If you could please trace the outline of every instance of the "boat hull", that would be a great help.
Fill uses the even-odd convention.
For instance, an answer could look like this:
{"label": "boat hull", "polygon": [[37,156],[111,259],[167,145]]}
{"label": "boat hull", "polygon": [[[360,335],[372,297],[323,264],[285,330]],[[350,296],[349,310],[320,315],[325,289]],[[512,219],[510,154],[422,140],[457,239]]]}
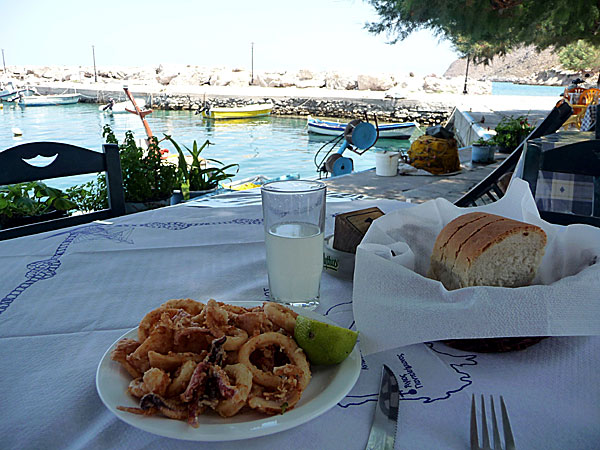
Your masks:
{"label": "boat hull", "polygon": [[261,105],[252,105],[236,108],[212,108],[206,111],[202,111],[202,116],[207,119],[221,120],[222,119],[242,119],[260,117],[264,117],[270,115],[273,107],[273,105],[259,104]]}
{"label": "boat hull", "polygon": [[[413,122],[407,122],[405,123],[387,124],[379,125],[379,138],[409,139],[413,132],[417,126],[417,124]],[[341,123],[324,121],[317,119],[309,118],[307,122],[309,132],[322,135],[335,136],[341,135],[344,131],[347,125],[346,123]]]}
{"label": "boat hull", "polygon": [[78,103],[81,96],[80,94],[65,94],[63,95],[59,95],[25,96],[19,100],[19,104],[27,106],[42,106],[65,105]]}

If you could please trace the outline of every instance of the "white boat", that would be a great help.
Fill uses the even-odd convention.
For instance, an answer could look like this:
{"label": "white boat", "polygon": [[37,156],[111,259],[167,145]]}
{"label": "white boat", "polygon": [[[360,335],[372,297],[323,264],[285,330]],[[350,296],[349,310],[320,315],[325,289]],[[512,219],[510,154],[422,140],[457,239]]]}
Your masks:
{"label": "white boat", "polygon": [[[417,128],[418,124],[414,122],[407,122],[403,123],[384,124],[378,125],[379,133],[379,137],[382,138],[409,139],[415,129]],[[338,136],[343,133],[348,123],[344,123],[325,121],[308,116],[307,121],[308,131],[316,134],[334,136]]]}
{"label": "white boat", "polygon": [[34,95],[26,96],[20,95],[17,101],[20,105],[29,106],[42,106],[63,105],[74,104],[78,102],[81,96],[80,94],[57,94],[55,95]]}
{"label": "white boat", "polygon": [[[132,113],[136,113],[135,109],[130,101],[116,102],[115,104],[114,100],[111,107],[111,100],[106,104],[98,107],[99,112],[107,114],[120,114],[129,112]],[[135,102],[142,111],[146,106],[146,101],[142,99],[137,99],[136,97]]]}
{"label": "white boat", "polygon": [[6,102],[10,102],[15,100],[20,94],[24,95],[28,95],[35,92],[32,88],[27,87],[23,88],[18,88],[14,86],[12,82],[9,82],[5,84],[0,83],[0,101]]}

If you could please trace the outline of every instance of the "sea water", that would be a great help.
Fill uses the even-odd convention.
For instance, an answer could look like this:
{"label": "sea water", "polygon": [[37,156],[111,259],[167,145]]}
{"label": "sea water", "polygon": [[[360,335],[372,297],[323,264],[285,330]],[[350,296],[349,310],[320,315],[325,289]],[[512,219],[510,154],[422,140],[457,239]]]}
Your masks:
{"label": "sea water", "polygon": [[[315,135],[307,131],[306,118],[279,117],[275,116],[260,118],[237,120],[209,121],[191,111],[169,111],[157,110],[146,117],[153,134],[160,139],[166,134],[171,135],[177,143],[191,147],[194,140],[201,144],[208,140],[213,144],[203,150],[201,156],[218,160],[225,164],[239,164],[239,171],[233,178],[234,182],[262,174],[268,179],[288,175],[297,175],[305,179],[318,178],[315,156],[324,147],[317,159],[317,164],[331,147],[328,143],[334,137]],[[0,151],[25,142],[48,141],[63,142],[99,151],[104,141],[102,135],[103,125],[109,125],[121,142],[127,129],[133,131],[135,138],[145,138],[145,131],[139,118],[132,114],[115,114],[111,116],[99,113],[97,104],[80,103],[73,105],[38,107],[23,107],[4,103],[4,108],[0,110]],[[410,142],[391,139],[380,139],[373,148],[360,156],[346,149],[344,156],[354,159],[354,171],[366,170],[375,167],[375,151],[388,149],[407,150]],[[91,180],[94,176],[83,175],[53,180],[49,185],[62,189]],[[169,142],[164,141],[159,145],[173,154],[177,152]],[[21,137],[14,137],[11,128],[19,128],[24,132]],[[339,145],[332,150],[339,150]]]}
{"label": "sea water", "polygon": [[315,224],[293,222],[276,224],[267,232],[265,238],[270,295],[273,300],[289,303],[310,303],[318,301],[321,276],[323,264],[323,254],[324,234]]}

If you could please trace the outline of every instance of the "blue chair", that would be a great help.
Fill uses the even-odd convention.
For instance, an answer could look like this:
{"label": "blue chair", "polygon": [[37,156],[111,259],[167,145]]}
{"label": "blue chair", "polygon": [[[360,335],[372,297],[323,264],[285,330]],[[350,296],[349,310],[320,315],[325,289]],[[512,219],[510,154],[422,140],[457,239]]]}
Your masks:
{"label": "blue chair", "polygon": [[[0,152],[0,185],[6,185],[61,177],[104,172],[106,176],[108,200],[108,208],[100,211],[49,220],[43,222],[19,226],[0,230],[0,240],[8,239],[87,223],[97,220],[104,220],[125,214],[125,207],[122,177],[118,146],[114,144],[104,144],[102,153],[68,144],[52,142],[36,142],[19,145]],[[32,166],[27,161],[38,156],[55,159],[45,167]]]}

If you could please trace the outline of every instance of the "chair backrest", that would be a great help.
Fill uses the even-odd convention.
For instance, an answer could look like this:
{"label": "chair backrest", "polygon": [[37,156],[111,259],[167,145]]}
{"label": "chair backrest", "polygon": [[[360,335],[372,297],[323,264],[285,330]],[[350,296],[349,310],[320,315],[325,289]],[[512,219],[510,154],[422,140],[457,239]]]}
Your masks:
{"label": "chair backrest", "polygon": [[[7,239],[87,223],[96,220],[102,220],[126,214],[118,145],[114,144],[104,144],[102,153],[68,144],[52,142],[36,142],[19,145],[0,152],[0,185],[6,185],[53,178],[102,172],[106,173],[106,179],[109,209],[73,216],[60,218],[38,223],[0,230],[0,240]],[[26,161],[38,157],[54,158],[45,168],[30,164]]]}
{"label": "chair backrest", "polygon": [[584,91],[580,96],[578,103],[582,105],[586,105],[595,104],[598,102],[598,96],[600,92],[600,89],[596,88],[589,88]]}
{"label": "chair backrest", "polygon": [[477,201],[484,198],[486,202],[492,202],[497,200],[504,195],[497,182],[508,173],[514,171],[523,150],[524,145],[527,140],[533,139],[555,133],[565,122],[572,115],[573,110],[567,101],[560,100],[545,118],[496,169],[464,195],[455,202],[455,205],[460,207],[477,206]]}
{"label": "chair backrest", "polygon": [[600,140],[592,139],[543,151],[541,142],[533,142],[528,144],[524,160],[523,173],[523,179],[528,182],[542,218],[549,222],[564,225],[575,223],[584,223],[600,227]]}

